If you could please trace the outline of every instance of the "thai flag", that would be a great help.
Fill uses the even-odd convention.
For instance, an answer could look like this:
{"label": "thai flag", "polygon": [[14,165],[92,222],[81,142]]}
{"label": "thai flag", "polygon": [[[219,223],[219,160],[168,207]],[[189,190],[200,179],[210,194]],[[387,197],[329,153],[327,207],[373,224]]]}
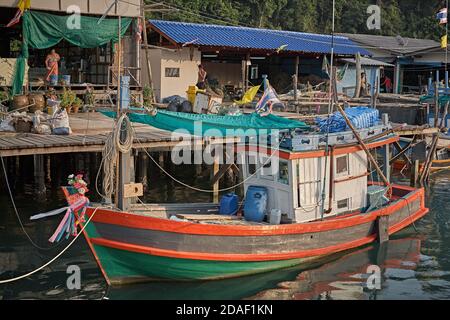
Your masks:
{"label": "thai flag", "polygon": [[138,18],[136,21],[136,34],[135,32],[136,40],[139,43],[143,42],[142,41],[142,36],[143,28],[141,18]]}
{"label": "thai flag", "polygon": [[265,111],[266,111],[266,107],[269,103],[271,104],[278,103],[282,103],[278,98],[276,93],[275,91],[267,81],[266,86],[266,88],[263,95],[256,105],[255,110],[256,112]]}
{"label": "thai flag", "polygon": [[444,8],[442,9],[437,13],[436,18],[439,19],[439,23],[442,24],[446,24],[447,22],[447,8]]}
{"label": "thai flag", "polygon": [[11,27],[18,23],[19,23],[20,19],[21,18],[23,14],[23,10],[19,9],[18,9],[15,15],[11,21],[5,26],[7,27]]}

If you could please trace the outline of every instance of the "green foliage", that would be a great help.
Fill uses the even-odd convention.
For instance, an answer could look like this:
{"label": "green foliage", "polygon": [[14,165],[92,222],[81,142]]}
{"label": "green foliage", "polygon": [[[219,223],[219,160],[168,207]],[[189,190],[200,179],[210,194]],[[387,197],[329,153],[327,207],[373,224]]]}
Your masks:
{"label": "green foliage", "polygon": [[60,96],[61,104],[60,103],[61,108],[66,109],[70,109],[71,106],[75,105],[75,103],[77,100],[78,99],[75,93],[71,90],[64,87],[63,92]]}
{"label": "green foliage", "polygon": [[[270,28],[319,33],[330,33],[332,23],[332,13],[331,0],[192,0],[168,0],[164,2],[180,10],[171,12],[149,14],[149,18],[202,23],[223,24]],[[438,10],[444,6],[442,0],[336,0],[336,7],[335,26],[336,32],[347,33],[358,33],[388,35],[399,35],[407,37],[426,38],[438,40],[445,31],[443,27],[439,25],[435,16]],[[366,24],[369,15],[366,11],[370,4],[378,4],[381,8],[381,30],[368,30]],[[146,1],[151,4],[155,1]]]}

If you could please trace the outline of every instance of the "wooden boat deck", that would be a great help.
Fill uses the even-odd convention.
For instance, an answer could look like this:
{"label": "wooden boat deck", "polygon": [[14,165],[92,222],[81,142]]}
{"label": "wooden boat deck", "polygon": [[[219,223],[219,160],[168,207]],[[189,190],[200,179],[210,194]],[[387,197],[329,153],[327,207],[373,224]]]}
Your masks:
{"label": "wooden boat deck", "polygon": [[[55,135],[44,135],[28,133],[0,133],[0,156],[16,156],[42,154],[69,153],[76,152],[101,152],[108,135],[111,131],[113,126],[113,120],[99,113],[80,113],[70,115],[70,123],[73,133],[65,136]],[[160,149],[171,148],[181,142],[172,138],[172,133],[167,131],[157,129],[153,127],[141,124],[133,124],[136,134],[133,147],[137,149],[141,148],[152,149]],[[202,143],[202,138],[189,136],[183,141],[188,144]],[[219,139],[215,139],[216,143],[224,142]]]}

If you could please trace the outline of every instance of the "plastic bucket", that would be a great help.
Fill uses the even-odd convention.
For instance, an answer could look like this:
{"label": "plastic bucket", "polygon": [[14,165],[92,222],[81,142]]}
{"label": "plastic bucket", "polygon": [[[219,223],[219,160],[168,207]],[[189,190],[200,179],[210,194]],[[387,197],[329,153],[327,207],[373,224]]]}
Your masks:
{"label": "plastic bucket", "polygon": [[280,224],[281,220],[281,210],[277,209],[272,209],[270,212],[269,223],[273,225],[277,225]]}
{"label": "plastic bucket", "polygon": [[71,81],[71,76],[69,75],[62,75],[61,78],[61,84],[64,85],[70,85]]}
{"label": "plastic bucket", "polygon": [[49,81],[50,85],[55,86],[58,84],[58,75],[50,75],[50,77]]}

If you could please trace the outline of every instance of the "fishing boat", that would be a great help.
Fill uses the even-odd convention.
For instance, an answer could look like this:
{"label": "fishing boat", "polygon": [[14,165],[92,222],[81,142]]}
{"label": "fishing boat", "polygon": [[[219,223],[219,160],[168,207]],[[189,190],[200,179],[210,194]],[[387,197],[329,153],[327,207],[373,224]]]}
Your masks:
{"label": "fishing boat", "polygon": [[[131,205],[126,208],[105,208],[92,204],[85,208],[85,219],[79,219],[85,238],[108,284],[115,285],[159,279],[166,280],[214,280],[260,273],[316,261],[328,256],[377,241],[386,241],[391,235],[412,224],[427,213],[423,189],[391,184],[388,171],[383,171],[371,155],[377,150],[385,150],[400,139],[392,131],[387,117],[358,129],[349,118],[348,113],[338,107],[349,127],[346,131],[322,132],[317,127],[271,115],[267,118],[257,115],[247,115],[249,127],[268,121],[279,128],[278,140],[270,140],[267,145],[262,145],[259,136],[252,140],[246,138],[235,144],[245,197],[237,210],[230,215],[220,214],[222,204],[157,204]],[[218,116],[183,114],[159,111],[155,115],[131,112],[125,118],[136,122],[156,124],[167,117],[178,118],[180,122],[204,120],[204,126],[216,122]],[[76,204],[81,196],[74,187],[63,187],[69,204]],[[370,170],[376,170],[381,181],[370,181]],[[233,122],[243,126],[242,119],[234,118]],[[223,125],[228,122],[226,117],[219,122]]]}

